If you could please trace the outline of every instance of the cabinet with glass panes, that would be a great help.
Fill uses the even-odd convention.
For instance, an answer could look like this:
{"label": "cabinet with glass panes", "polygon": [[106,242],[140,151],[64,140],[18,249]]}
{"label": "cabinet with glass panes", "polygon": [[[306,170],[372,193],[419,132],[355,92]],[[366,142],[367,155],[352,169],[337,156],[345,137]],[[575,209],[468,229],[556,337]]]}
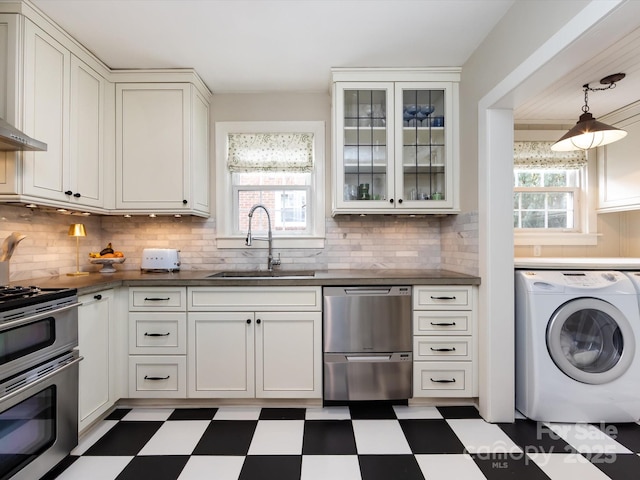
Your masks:
{"label": "cabinet with glass panes", "polygon": [[426,69],[333,69],[334,157],[332,214],[376,213],[387,214],[455,213],[459,210],[458,171],[458,123],[457,112],[459,69],[440,70]]}

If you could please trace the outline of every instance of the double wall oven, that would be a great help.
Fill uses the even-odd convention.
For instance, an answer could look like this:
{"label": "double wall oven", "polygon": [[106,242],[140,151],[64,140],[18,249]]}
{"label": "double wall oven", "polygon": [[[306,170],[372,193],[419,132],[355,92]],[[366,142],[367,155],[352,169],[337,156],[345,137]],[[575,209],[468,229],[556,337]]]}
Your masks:
{"label": "double wall oven", "polygon": [[0,287],[0,479],[31,480],[39,478],[67,456],[78,443],[78,362],[82,359],[77,355],[78,333],[77,291],[73,289],[42,289],[35,287]]}

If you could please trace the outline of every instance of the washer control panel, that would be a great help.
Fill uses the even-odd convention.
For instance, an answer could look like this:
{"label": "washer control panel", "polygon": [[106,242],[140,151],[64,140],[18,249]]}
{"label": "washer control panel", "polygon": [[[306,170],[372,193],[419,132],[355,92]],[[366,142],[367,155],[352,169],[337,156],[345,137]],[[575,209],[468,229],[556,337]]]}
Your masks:
{"label": "washer control panel", "polygon": [[557,293],[566,292],[572,289],[587,289],[591,290],[604,289],[614,287],[617,292],[618,287],[624,290],[629,288],[625,285],[630,282],[622,272],[614,271],[592,271],[574,270],[554,271],[551,270],[539,271],[526,270],[521,272],[522,277],[532,291],[536,291],[550,293]]}
{"label": "washer control panel", "polygon": [[616,282],[618,279],[614,272],[563,272],[562,275],[565,280],[567,285],[571,286],[592,287],[602,286]]}

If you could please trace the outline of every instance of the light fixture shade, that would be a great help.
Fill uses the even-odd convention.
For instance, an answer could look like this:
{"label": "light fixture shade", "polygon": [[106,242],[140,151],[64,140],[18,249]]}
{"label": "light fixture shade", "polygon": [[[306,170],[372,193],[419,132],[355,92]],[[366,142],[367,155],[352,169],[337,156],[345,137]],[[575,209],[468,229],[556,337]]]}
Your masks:
{"label": "light fixture shade", "polygon": [[79,237],[84,237],[86,236],[86,232],[84,224],[73,224],[69,226],[68,236]]}
{"label": "light fixture shade", "polygon": [[587,112],[581,115],[576,125],[554,144],[551,146],[551,150],[556,151],[586,150],[592,148],[605,145],[620,140],[626,136],[627,132],[621,129],[599,122],[593,117],[591,113]]}

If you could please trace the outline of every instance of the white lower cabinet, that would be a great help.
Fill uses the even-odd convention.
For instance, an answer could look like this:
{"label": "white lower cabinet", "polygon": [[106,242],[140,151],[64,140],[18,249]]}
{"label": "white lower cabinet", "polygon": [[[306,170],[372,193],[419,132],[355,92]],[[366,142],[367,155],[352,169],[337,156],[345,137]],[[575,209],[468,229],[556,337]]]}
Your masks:
{"label": "white lower cabinet", "polygon": [[186,287],[134,287],[129,290],[129,312],[128,316],[129,334],[129,358],[128,363],[129,377],[128,394],[130,398],[186,398],[187,392],[186,358],[187,348],[187,318],[185,301],[186,295]]}
{"label": "white lower cabinet", "polygon": [[129,397],[134,398],[138,397],[147,398],[184,398],[186,394],[186,361],[185,356],[136,355],[129,357]]}
{"label": "white lower cabinet", "polygon": [[413,286],[413,327],[414,331],[413,344],[414,352],[413,397],[478,397],[477,366],[477,340],[475,332],[476,304],[476,287],[462,285],[458,286]]}
{"label": "white lower cabinet", "polygon": [[188,289],[188,397],[230,398],[322,398],[321,362],[321,287],[235,287],[221,288],[195,287]]}
{"label": "white lower cabinet", "polygon": [[114,390],[115,386],[114,321],[113,315],[114,309],[114,290],[106,290],[98,293],[84,295],[79,297],[80,306],[78,310],[78,317],[79,351],[83,359],[79,364],[79,431],[83,430],[104,414],[116,401]]}

